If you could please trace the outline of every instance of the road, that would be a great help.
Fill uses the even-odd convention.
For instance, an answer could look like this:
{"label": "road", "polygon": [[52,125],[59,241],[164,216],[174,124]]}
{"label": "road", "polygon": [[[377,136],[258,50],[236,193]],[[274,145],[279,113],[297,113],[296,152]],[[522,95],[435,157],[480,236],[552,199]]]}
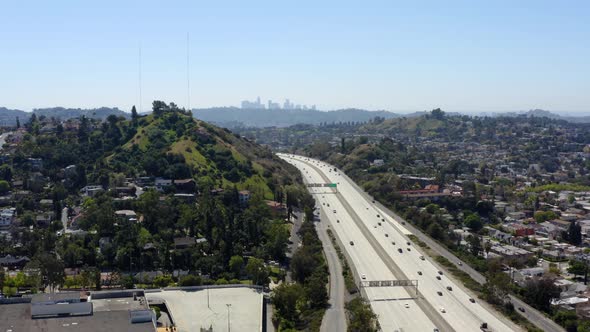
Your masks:
{"label": "road", "polygon": [[[467,273],[477,282],[483,285],[486,281],[485,277],[466,263],[462,261],[444,247],[424,233],[387,208],[380,203],[376,201],[375,206],[383,213],[399,223],[405,222],[405,226],[409,233],[413,234],[431,248],[431,250],[444,257],[456,264],[457,268]],[[528,320],[537,327],[546,332],[565,332],[565,329],[546,316],[541,312],[527,304],[515,296],[511,295],[509,297],[516,308],[521,307],[525,309],[524,313],[518,310],[516,312]],[[372,200],[371,196],[365,192],[352,181],[349,177],[342,173],[341,176],[347,180],[366,199]],[[461,261],[461,265],[457,264]]]}
{"label": "road", "polygon": [[328,224],[324,221],[316,224],[317,233],[323,245],[323,248],[328,266],[330,278],[329,302],[330,306],[327,310],[321,324],[320,332],[341,331],[347,331],[346,311],[344,307],[345,301],[345,295],[346,289],[342,273],[343,271],[338,255],[327,233]]}
{"label": "road", "polygon": [[443,331],[478,331],[482,322],[487,322],[492,331],[508,331],[520,329],[503,317],[483,306],[478,301],[470,302],[471,296],[460,286],[443,274],[441,269],[429,259],[420,260],[421,251],[410,244],[407,235],[411,233],[394,219],[386,215],[350,183],[350,179],[343,177],[333,167],[321,162],[301,157],[280,154],[279,156],[298,167],[309,183],[338,183],[338,194],[327,194],[327,188],[310,188],[315,194],[316,199],[328,213],[328,222],[342,242],[357,278],[365,274],[367,280],[419,280],[419,293],[417,297],[413,290],[400,287],[363,288],[362,291],[369,300],[374,311],[378,314],[381,327],[386,331],[432,331],[435,327]]}

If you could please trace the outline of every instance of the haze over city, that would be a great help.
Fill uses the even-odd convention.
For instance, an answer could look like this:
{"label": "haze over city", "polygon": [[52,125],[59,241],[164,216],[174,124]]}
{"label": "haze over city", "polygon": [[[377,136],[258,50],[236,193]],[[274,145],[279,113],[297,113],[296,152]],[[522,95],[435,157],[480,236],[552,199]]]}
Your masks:
{"label": "haze over city", "polygon": [[[0,106],[24,110],[56,106],[89,108],[105,106],[129,110],[133,104],[148,110],[153,99],[174,101],[181,106],[188,107],[187,84],[187,33],[190,58],[190,107],[234,106],[260,95],[281,103],[287,98],[325,110],[354,107],[372,110],[388,110],[401,113],[428,110],[438,106],[446,110],[473,113],[529,110],[536,108],[571,114],[586,113],[590,104],[590,74],[588,38],[590,30],[587,18],[589,3],[584,1],[553,2],[549,1],[442,2],[434,1],[411,4],[406,2],[376,1],[358,3],[335,1],[324,2],[300,1],[291,3],[268,1],[211,3],[182,1],[171,4],[154,1],[75,3],[64,1],[5,2],[0,34],[5,52],[0,53],[0,70],[4,78],[0,83]],[[139,100],[139,50],[141,46],[142,101]]]}

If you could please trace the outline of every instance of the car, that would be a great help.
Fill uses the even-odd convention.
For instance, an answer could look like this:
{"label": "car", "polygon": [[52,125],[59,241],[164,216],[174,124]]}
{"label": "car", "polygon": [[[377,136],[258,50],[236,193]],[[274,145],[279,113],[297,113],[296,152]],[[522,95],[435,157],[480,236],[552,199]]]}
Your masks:
{"label": "car", "polygon": [[407,251],[411,251],[411,248],[407,248]]}
{"label": "car", "polygon": [[446,312],[445,308],[441,307],[440,310],[441,313],[446,313]]}
{"label": "car", "polygon": [[361,277],[363,280],[366,279],[366,274],[362,274]]}
{"label": "car", "polygon": [[381,222],[378,222],[378,225],[381,226],[382,225]]}
{"label": "car", "polygon": [[386,237],[390,236],[386,233],[385,236]]}
{"label": "car", "polygon": [[411,306],[407,303],[406,302],[404,306],[406,307],[404,308],[408,308]]}
{"label": "car", "polygon": [[372,200],[372,203],[375,203],[375,200]]}
{"label": "car", "polygon": [[374,228],[377,228],[377,225],[374,225]]}
{"label": "car", "polygon": [[409,242],[407,242],[407,245],[411,245],[411,243]]}
{"label": "car", "polygon": [[398,248],[398,252],[401,253],[403,253],[403,250],[400,248]]}
{"label": "car", "polygon": [[443,272],[439,270],[438,273],[439,275],[443,275]]}
{"label": "car", "polygon": [[518,310],[522,312],[525,312],[525,309],[523,307],[519,307]]}
{"label": "car", "polygon": [[424,256],[420,256],[420,259],[424,261],[425,260]]}
{"label": "car", "polygon": [[382,221],[385,222],[385,220],[386,219],[382,218]]}
{"label": "car", "polygon": [[441,296],[443,295],[441,291],[437,291],[437,293],[440,297]]}
{"label": "car", "polygon": [[351,246],[355,244],[354,243],[353,241],[350,241],[350,244]]}
{"label": "car", "polygon": [[380,216],[381,215],[377,214],[377,218],[380,218]]}
{"label": "car", "polygon": [[470,298],[469,300],[471,303],[475,303],[475,299],[474,298]]}
{"label": "car", "polygon": [[396,244],[395,241],[390,242],[393,244],[391,245],[395,245]]}
{"label": "car", "polygon": [[327,206],[329,207],[330,205],[328,202]]}
{"label": "car", "polygon": [[417,275],[422,275],[424,274],[420,271],[416,272],[419,274]]}
{"label": "car", "polygon": [[445,287],[448,289],[446,290],[452,291],[452,287],[450,286]]}
{"label": "car", "polygon": [[402,221],[401,224],[404,225],[406,224],[405,221]]}
{"label": "car", "polygon": [[441,277],[440,276],[436,276],[437,281],[438,280],[441,280]]}
{"label": "car", "polygon": [[321,204],[325,205],[325,201],[324,203]]}
{"label": "car", "polygon": [[340,223],[339,219],[338,221],[337,219],[337,223]]}
{"label": "car", "polygon": [[463,265],[461,261],[459,261],[458,264],[460,266],[462,266]]}
{"label": "car", "polygon": [[336,213],[338,211],[334,210],[333,209],[333,213]]}
{"label": "car", "polygon": [[435,328],[434,327],[433,332],[439,332],[441,331],[437,328]]}

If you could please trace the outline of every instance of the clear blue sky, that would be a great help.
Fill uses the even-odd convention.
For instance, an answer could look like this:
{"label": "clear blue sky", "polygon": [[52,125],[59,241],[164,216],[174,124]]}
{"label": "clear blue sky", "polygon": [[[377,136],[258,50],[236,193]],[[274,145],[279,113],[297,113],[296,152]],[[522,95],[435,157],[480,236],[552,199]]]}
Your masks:
{"label": "clear blue sky", "polygon": [[182,106],[187,104],[186,73],[186,34],[190,32],[190,51],[191,103],[193,107],[237,105],[244,99],[283,100],[287,98],[302,104],[316,104],[321,110],[353,107],[399,111],[417,111],[439,107],[449,111],[508,111],[538,108],[573,113],[590,111],[590,1],[276,1],[24,1],[4,1],[0,10],[0,106],[29,110],[33,108],[54,106],[81,107],[116,106],[128,111],[133,104],[139,105],[138,80],[138,47],[141,42],[143,57],[143,109],[148,109],[153,99],[173,101]]}

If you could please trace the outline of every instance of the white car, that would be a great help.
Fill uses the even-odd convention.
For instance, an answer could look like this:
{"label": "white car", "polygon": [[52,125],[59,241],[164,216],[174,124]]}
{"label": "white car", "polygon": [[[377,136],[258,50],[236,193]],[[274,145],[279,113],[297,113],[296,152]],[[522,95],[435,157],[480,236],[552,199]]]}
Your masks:
{"label": "white car", "polygon": [[446,313],[446,311],[444,307],[441,307],[440,310],[441,313]]}
{"label": "white car", "polygon": [[403,306],[405,306],[405,308],[409,308],[411,306],[407,303]]}
{"label": "white car", "polygon": [[366,279],[366,275],[364,274],[362,274],[361,277],[364,281]]}

